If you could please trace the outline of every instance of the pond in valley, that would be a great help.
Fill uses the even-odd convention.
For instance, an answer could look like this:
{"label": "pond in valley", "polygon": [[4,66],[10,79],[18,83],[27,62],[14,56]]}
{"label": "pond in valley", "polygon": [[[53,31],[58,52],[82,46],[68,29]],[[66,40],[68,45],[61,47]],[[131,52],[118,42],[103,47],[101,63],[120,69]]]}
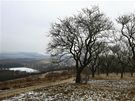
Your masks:
{"label": "pond in valley", "polygon": [[16,71],[22,71],[23,72],[24,71],[28,73],[36,73],[40,71],[30,68],[24,67],[12,67],[14,68],[9,68],[9,70]]}

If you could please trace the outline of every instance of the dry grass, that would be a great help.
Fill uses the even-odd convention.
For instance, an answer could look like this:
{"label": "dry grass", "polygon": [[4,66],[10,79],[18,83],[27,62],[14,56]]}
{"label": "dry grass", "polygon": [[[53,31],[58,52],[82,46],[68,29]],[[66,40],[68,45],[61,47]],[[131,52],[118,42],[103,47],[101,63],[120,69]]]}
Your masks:
{"label": "dry grass", "polygon": [[[28,87],[36,86],[36,87],[41,88],[39,87],[38,87],[40,84],[44,84],[54,82],[56,81],[57,82],[73,77],[74,77],[74,75],[73,71],[59,71],[55,72],[51,72],[44,74],[37,75],[31,76],[24,78],[13,80],[8,81],[4,82],[0,82],[0,89],[21,89],[23,90]],[[120,78],[120,74],[118,75],[117,75],[113,73],[109,74],[108,78],[106,75],[106,74],[95,75],[95,78],[92,78],[90,74],[90,78],[88,79],[92,80],[135,80],[135,76],[133,77],[131,77],[129,73],[126,73],[122,79]],[[132,91],[131,89],[130,95],[131,95],[135,94],[135,89],[133,89]],[[86,88],[87,88],[87,86],[82,84],[83,87]],[[83,74],[82,78],[86,77]],[[101,89],[105,89],[107,88],[103,88]],[[20,90],[19,91],[20,93]]]}
{"label": "dry grass", "polygon": [[59,83],[67,82],[68,79],[72,78],[72,73],[67,71],[53,71],[55,72],[51,72],[43,74],[31,76],[25,78],[15,79],[17,80],[12,80],[4,82],[0,82],[0,89],[5,90],[7,89],[8,91],[7,93],[6,91],[0,92],[0,99],[4,99],[2,98],[13,96],[20,93],[30,91],[36,89],[37,89],[48,86],[53,85],[55,85]]}
{"label": "dry grass", "polygon": [[69,82],[73,81],[73,78],[69,78],[69,79],[55,81],[53,82],[44,82],[39,84],[35,84],[35,85],[23,88],[19,88],[10,90],[9,91],[1,92],[0,95],[0,100],[14,96],[19,95],[17,94],[28,92],[33,90],[40,89],[47,87],[48,89],[49,86],[53,86],[61,84],[69,83]]}
{"label": "dry grass", "polygon": [[72,77],[72,76],[71,72],[65,71],[57,72],[53,71],[55,72],[51,72],[43,74],[35,75],[24,78],[17,79],[13,80],[6,81],[4,82],[0,82],[0,89],[4,90],[5,89],[11,89],[22,88],[35,85],[45,82],[47,82],[45,83],[59,80],[62,80]]}
{"label": "dry grass", "polygon": [[[128,73],[125,73],[122,79],[119,73],[117,76],[115,73],[110,73],[109,76],[106,76],[106,74],[95,75],[95,77],[93,79],[90,74],[89,77],[89,78],[94,80],[135,80],[135,76],[131,77],[132,76]],[[86,77],[84,75],[81,77]]]}
{"label": "dry grass", "polygon": [[[51,72],[43,74],[30,76],[28,77],[19,79],[13,80],[2,82],[0,82],[0,89],[5,89],[18,88],[22,88],[30,86],[37,84],[39,84],[43,82],[50,82],[59,80],[63,80],[74,76],[72,71],[54,71],[56,72]],[[92,79],[91,75],[89,75],[89,79],[92,80],[135,80],[135,76],[131,77],[129,73],[126,73],[122,79],[121,79],[120,75],[121,74],[117,75],[113,73],[109,74],[108,78],[106,75],[106,74],[95,75],[94,79],[93,77]],[[84,75],[82,75],[82,79],[85,79],[86,76]]]}

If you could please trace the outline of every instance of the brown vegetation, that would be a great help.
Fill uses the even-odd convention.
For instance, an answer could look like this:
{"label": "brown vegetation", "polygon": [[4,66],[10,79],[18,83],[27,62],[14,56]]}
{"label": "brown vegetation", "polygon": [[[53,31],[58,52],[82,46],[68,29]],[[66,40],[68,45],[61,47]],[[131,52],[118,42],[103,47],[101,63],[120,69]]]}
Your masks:
{"label": "brown vegetation", "polygon": [[47,82],[45,83],[50,82],[57,80],[62,80],[68,78],[72,76],[72,73],[67,71],[52,71],[54,72],[49,72],[44,74],[34,75],[24,78],[17,79],[13,80],[6,81],[4,82],[0,82],[0,89],[3,90],[9,89],[22,88],[30,86],[39,84],[43,82]]}

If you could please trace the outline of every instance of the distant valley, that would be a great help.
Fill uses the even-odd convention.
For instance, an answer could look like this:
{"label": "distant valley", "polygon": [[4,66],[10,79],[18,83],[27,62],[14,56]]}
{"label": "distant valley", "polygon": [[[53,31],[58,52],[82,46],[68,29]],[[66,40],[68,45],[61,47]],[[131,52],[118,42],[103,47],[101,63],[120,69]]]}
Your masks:
{"label": "distant valley", "polygon": [[0,60],[7,59],[42,59],[49,58],[51,57],[47,54],[33,53],[28,52],[30,53],[27,52],[19,52],[17,53],[0,53]]}
{"label": "distant valley", "polygon": [[[0,56],[0,81],[4,81],[18,78],[23,77],[30,75],[48,72],[51,71],[59,70],[67,68],[68,67],[63,66],[59,66],[59,64],[57,64],[51,63],[51,59],[50,55],[46,54],[32,53],[28,53],[22,52],[20,53],[1,53]],[[31,69],[32,69],[36,71],[37,71],[39,72],[35,72],[31,73],[26,70]],[[24,68],[25,66],[25,70],[24,72]]]}

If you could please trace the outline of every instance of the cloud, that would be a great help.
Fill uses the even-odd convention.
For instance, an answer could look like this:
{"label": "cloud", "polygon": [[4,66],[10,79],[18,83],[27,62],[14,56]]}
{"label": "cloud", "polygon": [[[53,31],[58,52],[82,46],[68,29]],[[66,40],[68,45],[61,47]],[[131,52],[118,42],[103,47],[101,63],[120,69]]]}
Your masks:
{"label": "cloud", "polygon": [[127,12],[133,12],[135,9],[135,2],[133,1],[95,1],[80,0],[82,1],[61,0],[57,1],[53,0],[45,0],[47,1],[41,0],[14,0],[2,0],[1,5],[1,10],[2,8],[1,15],[1,20],[2,18],[1,27],[1,35],[2,41],[0,41],[1,47],[1,51],[4,52],[16,52],[20,51],[39,52],[44,52],[47,46],[48,42],[49,39],[46,37],[49,31],[50,25],[51,23],[56,22],[58,18],[63,18],[67,16],[70,16],[74,14],[77,14],[82,8],[91,7],[91,5],[98,5],[104,13],[108,16],[113,20],[119,15]]}

